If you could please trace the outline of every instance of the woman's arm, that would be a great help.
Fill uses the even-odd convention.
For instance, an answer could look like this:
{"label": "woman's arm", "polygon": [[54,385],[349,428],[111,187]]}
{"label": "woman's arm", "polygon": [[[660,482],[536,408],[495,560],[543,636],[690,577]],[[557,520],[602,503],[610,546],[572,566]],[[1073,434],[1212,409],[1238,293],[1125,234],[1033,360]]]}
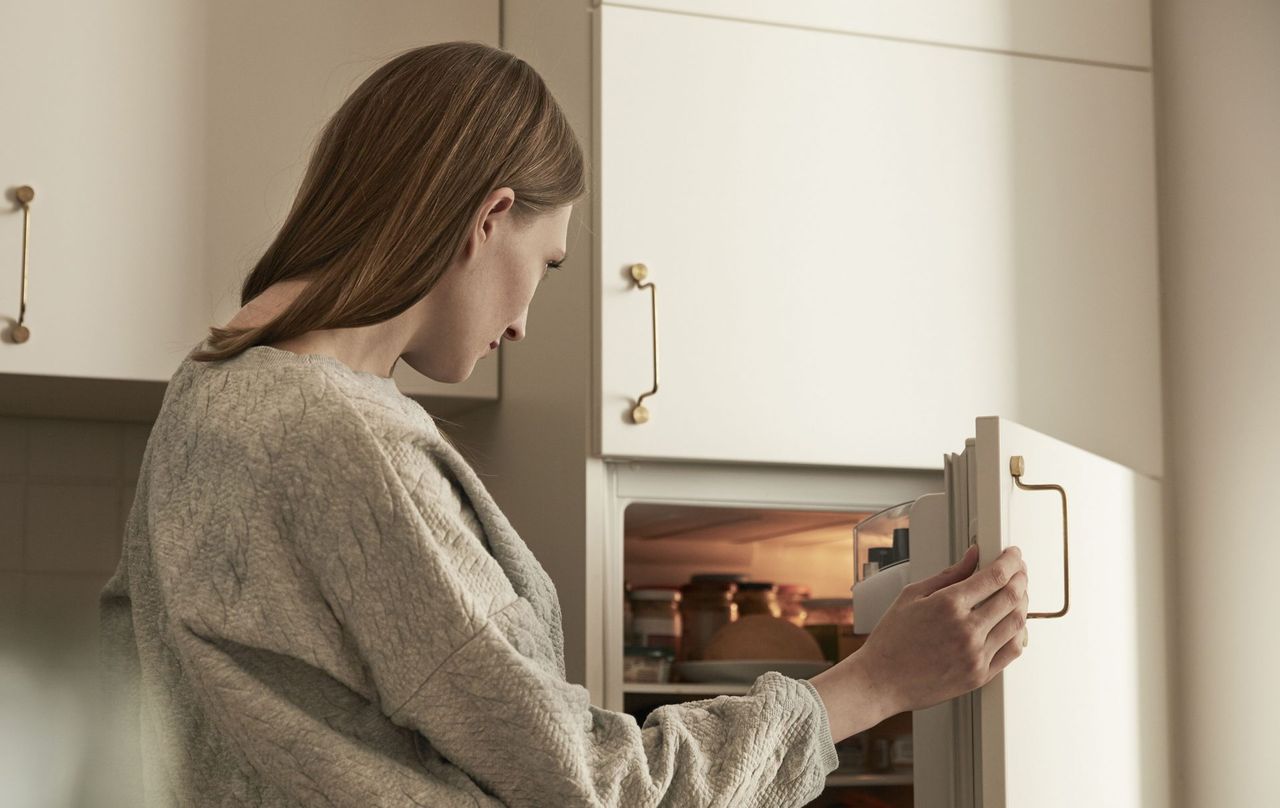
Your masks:
{"label": "woman's arm", "polygon": [[757,679],[748,694],[663,706],[652,712],[641,728],[632,716],[591,706],[587,689],[571,683],[516,649],[520,627],[532,617],[524,600],[515,602],[428,678],[410,700],[391,715],[394,721],[423,733],[436,750],[509,806],[734,806],[799,806],[818,796],[837,761],[823,706],[810,684],[771,672]]}

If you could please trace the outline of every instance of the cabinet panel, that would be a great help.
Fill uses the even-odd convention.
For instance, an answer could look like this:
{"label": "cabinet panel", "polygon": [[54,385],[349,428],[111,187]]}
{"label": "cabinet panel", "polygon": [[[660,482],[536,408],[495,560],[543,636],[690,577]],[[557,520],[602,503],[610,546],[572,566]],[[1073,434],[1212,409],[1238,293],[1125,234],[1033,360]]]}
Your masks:
{"label": "cabinet panel", "polygon": [[[1150,75],[1140,72],[607,6],[600,21],[601,453],[607,456],[938,468],[938,448],[968,430],[976,414],[1000,413],[1156,476],[1162,469]],[[630,408],[652,384],[650,292],[638,289],[626,270],[635,262],[647,264],[657,292],[661,384],[646,425],[630,423]]]}
{"label": "cabinet panel", "polygon": [[[205,110],[204,105],[205,4],[194,1],[123,0],[109,4],[58,2],[6,4],[3,13],[8,69],[0,72],[0,101],[5,113],[0,179],[6,197],[0,221],[0,373],[168,380],[184,350],[198,341],[205,316],[203,279]],[[20,310],[23,215],[13,193],[20,185],[32,185],[26,325],[30,328],[29,341],[15,345],[8,334]]]}
{"label": "cabinet panel", "polygon": [[959,46],[1142,67],[1151,67],[1150,9],[1148,0],[1055,0],[1030,3],[1019,0],[981,0],[959,3],[934,0],[855,2],[844,0],[758,0],[746,4],[733,0],[606,0],[606,4],[822,29]]}

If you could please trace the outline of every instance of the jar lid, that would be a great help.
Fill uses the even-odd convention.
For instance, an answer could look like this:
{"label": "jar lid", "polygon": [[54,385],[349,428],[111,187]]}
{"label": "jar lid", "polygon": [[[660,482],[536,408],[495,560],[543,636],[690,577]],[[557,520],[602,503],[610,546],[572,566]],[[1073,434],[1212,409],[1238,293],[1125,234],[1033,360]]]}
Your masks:
{"label": "jar lid", "polygon": [[776,588],[772,582],[766,582],[754,581],[741,583],[738,587],[739,591],[774,591]]}
{"label": "jar lid", "polygon": [[684,596],[682,603],[723,604],[730,607],[737,592],[737,584],[726,584],[700,583],[681,586],[680,591]]}
{"label": "jar lid", "polygon": [[801,604],[807,609],[852,609],[852,600],[849,598],[821,598],[817,599],[806,599]]}
{"label": "jar lid", "polygon": [[630,597],[635,600],[669,601],[673,600],[677,601],[681,599],[681,593],[676,587],[648,587],[631,590]]}

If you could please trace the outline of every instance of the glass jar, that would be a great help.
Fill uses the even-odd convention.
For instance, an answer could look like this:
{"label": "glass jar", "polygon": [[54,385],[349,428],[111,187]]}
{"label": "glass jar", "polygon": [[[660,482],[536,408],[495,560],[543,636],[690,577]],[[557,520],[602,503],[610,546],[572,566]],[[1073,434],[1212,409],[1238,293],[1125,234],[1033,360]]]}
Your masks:
{"label": "glass jar", "polygon": [[672,665],[674,657],[670,649],[641,646],[626,646],[624,652],[623,681],[634,683],[666,683],[670,681]]}
{"label": "glass jar", "polygon": [[782,584],[778,586],[777,595],[781,610],[781,617],[799,627],[803,627],[807,613],[802,601],[810,599],[811,591],[808,586],[796,584]]}
{"label": "glass jar", "polygon": [[653,648],[665,648],[676,654],[680,649],[682,635],[681,594],[675,587],[648,587],[633,590],[631,594],[633,638],[635,645]]}
{"label": "glass jar", "polygon": [[777,617],[781,617],[781,609],[777,596],[777,587],[771,582],[746,582],[738,585],[735,597],[739,617],[754,614],[763,614]]}
{"label": "glass jar", "polygon": [[721,627],[737,619],[738,613],[734,598],[738,585],[732,581],[716,580],[695,580],[681,587],[682,601],[681,611],[685,628],[679,660],[700,660],[704,649],[711,636]]}
{"label": "glass jar", "polygon": [[842,634],[846,632],[852,636],[853,618],[852,603],[850,598],[832,598],[828,599],[810,599],[802,602],[807,612],[804,627],[818,642],[826,659],[834,664],[840,661],[843,649],[841,644]]}

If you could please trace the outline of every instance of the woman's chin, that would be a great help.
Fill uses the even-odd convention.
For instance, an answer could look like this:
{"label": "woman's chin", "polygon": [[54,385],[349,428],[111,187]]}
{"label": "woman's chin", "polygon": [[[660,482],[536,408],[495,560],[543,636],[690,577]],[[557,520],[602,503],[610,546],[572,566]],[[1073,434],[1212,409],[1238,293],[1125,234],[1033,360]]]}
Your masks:
{"label": "woman's chin", "polygon": [[424,367],[410,362],[408,357],[403,357],[404,361],[418,373],[436,382],[448,384],[456,384],[467,380],[474,370],[475,360],[458,365],[449,365],[441,366],[433,365]]}

